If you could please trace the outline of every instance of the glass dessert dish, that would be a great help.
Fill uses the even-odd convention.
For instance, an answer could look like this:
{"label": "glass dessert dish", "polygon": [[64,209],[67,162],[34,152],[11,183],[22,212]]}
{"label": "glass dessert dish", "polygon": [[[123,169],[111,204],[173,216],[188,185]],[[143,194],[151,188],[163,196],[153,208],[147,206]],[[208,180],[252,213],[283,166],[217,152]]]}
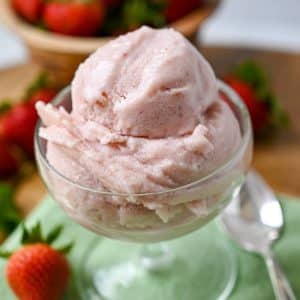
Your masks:
{"label": "glass dessert dish", "polygon": [[[102,247],[109,247],[100,241],[95,241],[93,249],[87,249],[82,260],[82,277],[78,279],[79,293],[84,300],[93,299],[149,299],[154,297],[165,299],[173,293],[172,299],[226,299],[232,290],[236,276],[235,259],[225,243],[212,236],[208,243],[201,244],[202,231],[191,234],[171,242],[165,241],[180,237],[199,229],[220,213],[233,197],[238,193],[250,164],[252,155],[252,134],[249,116],[247,110],[236,94],[224,82],[218,81],[219,91],[224,94],[239,123],[242,140],[238,149],[227,161],[206,176],[180,187],[156,193],[134,194],[117,193],[85,186],[66,177],[55,169],[46,159],[47,141],[39,136],[39,131],[43,124],[39,121],[35,134],[35,151],[40,173],[52,197],[73,220],[96,233],[114,240],[108,242],[111,256],[101,260]],[[53,102],[53,106],[62,106],[69,112],[72,108],[70,87],[66,87]],[[145,207],[144,203],[168,203],[167,207],[162,207],[159,218],[154,211]],[[144,290],[146,279],[151,281],[153,291],[145,291],[145,295],[136,296]],[[193,272],[194,281],[186,280],[185,275],[179,272]],[[209,268],[208,276],[201,277],[201,282],[197,282],[197,274],[205,274]],[[195,265],[194,261],[195,255],[201,259],[201,264]],[[99,256],[99,263],[95,263],[94,256]],[[126,205],[122,207],[118,204],[123,200]],[[197,293],[193,295],[188,292],[196,289]],[[176,283],[171,287],[168,282]]]}

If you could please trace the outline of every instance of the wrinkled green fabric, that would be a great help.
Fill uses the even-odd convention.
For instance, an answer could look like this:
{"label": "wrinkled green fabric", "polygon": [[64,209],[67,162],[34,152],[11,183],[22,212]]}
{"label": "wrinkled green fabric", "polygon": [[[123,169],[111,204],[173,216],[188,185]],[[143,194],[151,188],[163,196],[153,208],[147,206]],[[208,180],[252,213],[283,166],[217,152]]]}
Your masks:
{"label": "wrinkled green fabric", "polygon": [[[180,264],[180,259],[175,263],[176,275],[172,280],[162,274],[146,275],[142,278],[141,287],[143,293],[139,290],[128,292],[128,300],[146,300],[156,298],[155,300],[206,300],[211,299],[208,292],[214,288],[207,286],[203,294],[199,289],[199,284],[211,276],[210,272],[213,268],[213,264],[219,264],[218,258],[214,257],[213,250],[198,256],[197,251],[203,244],[208,245],[213,237],[220,241],[226,241],[226,236],[217,228],[216,222],[212,222],[207,226],[197,232],[171,242],[178,257],[188,255],[194,258],[192,266],[188,269],[184,264]],[[85,249],[94,247],[96,238],[100,240],[96,250],[89,260],[89,264],[95,266],[105,266],[116,261],[121,257],[128,254],[133,255],[139,251],[140,245],[119,242],[99,237],[72,222],[51,199],[46,199],[31,215],[27,220],[26,225],[40,220],[46,233],[57,224],[65,223],[65,228],[57,244],[73,240],[75,245],[69,256],[73,269],[73,280],[65,299],[72,300],[79,300],[74,287],[74,279],[78,278],[80,266]],[[300,203],[286,197],[281,197],[285,214],[286,225],[281,239],[275,246],[275,252],[283,268],[289,279],[298,298],[300,299]],[[255,255],[247,253],[230,242],[229,246],[237,257],[239,270],[238,279],[233,292],[229,300],[263,300],[274,299],[268,275],[262,259]],[[11,300],[16,299],[7,285],[4,274],[5,260],[0,259],[0,300]],[[21,231],[17,230],[3,245],[8,249],[16,245]],[[158,295],[154,287],[157,283],[166,287],[165,292]],[[178,282],[178,278],[183,278],[191,284],[188,290]],[[205,272],[197,272],[198,266],[204,261],[210,267],[206,267]]]}

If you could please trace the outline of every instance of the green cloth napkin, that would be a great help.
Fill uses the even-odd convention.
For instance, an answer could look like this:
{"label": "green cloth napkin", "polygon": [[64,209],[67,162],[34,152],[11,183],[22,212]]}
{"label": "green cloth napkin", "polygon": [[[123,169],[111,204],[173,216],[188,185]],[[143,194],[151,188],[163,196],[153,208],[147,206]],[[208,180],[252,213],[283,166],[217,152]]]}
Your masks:
{"label": "green cloth napkin", "polygon": [[[82,273],[79,266],[86,249],[91,249],[95,244],[97,236],[71,221],[51,199],[45,199],[41,205],[28,217],[25,224],[33,224],[38,220],[42,222],[45,232],[49,231],[54,225],[63,223],[65,228],[58,244],[71,240],[75,241],[75,245],[69,256],[73,269],[74,278],[78,278],[77,274]],[[281,239],[275,246],[275,252],[296,294],[300,298],[300,241],[299,237],[300,219],[300,203],[286,197],[281,197],[285,215],[286,226]],[[230,300],[263,300],[274,299],[273,293],[265,266],[261,258],[253,254],[245,252],[230,242],[229,246],[236,255],[238,259],[239,270],[238,279]],[[176,280],[173,282],[158,274],[155,279],[145,276],[142,286],[143,292],[139,290],[139,296],[129,293],[127,300],[141,299],[146,300],[156,298],[156,300],[207,300],[208,297],[202,295],[197,289],[197,285],[202,279],[210,275],[209,267],[203,273],[195,275],[187,273],[182,265],[176,264],[178,278],[184,277],[187,281],[192,283],[195,288],[185,291]],[[185,255],[195,255],[194,269],[198,268],[203,258],[197,256],[197,247],[201,247],[201,243],[209,243],[213,236],[222,242],[226,238],[216,225],[216,221],[211,223],[197,232],[171,242],[174,246],[175,252],[179,249]],[[135,254],[140,249],[139,245],[114,241],[104,238],[100,238],[100,242],[96,252],[89,259],[91,266],[109,264],[112,256],[115,260],[127,253]],[[0,300],[11,300],[16,299],[7,285],[4,274],[5,260],[0,259]],[[158,296],[150,286],[155,280],[175,291]],[[10,248],[17,244],[20,234],[19,228],[5,243],[5,248]],[[75,292],[73,280],[68,293],[64,299],[75,300],[79,299]],[[214,256],[212,251],[206,254],[205,259],[211,263],[218,263]],[[194,243],[194,247],[183,248],[186,242]],[[208,291],[213,288],[207,287]]]}

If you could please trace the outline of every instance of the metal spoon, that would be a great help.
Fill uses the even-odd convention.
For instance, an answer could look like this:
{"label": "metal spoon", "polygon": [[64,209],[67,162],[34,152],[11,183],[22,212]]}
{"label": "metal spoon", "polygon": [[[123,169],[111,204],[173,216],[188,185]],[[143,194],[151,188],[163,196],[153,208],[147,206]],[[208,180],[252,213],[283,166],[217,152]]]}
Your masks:
{"label": "metal spoon", "polygon": [[271,189],[256,172],[250,171],[247,176],[246,181],[239,194],[224,211],[221,216],[221,222],[224,228],[232,238],[242,247],[249,251],[260,254],[264,259],[268,270],[275,294],[277,300],[297,300],[288,281],[275,258],[271,249],[272,244],[279,238],[284,223],[282,210],[278,200]]}

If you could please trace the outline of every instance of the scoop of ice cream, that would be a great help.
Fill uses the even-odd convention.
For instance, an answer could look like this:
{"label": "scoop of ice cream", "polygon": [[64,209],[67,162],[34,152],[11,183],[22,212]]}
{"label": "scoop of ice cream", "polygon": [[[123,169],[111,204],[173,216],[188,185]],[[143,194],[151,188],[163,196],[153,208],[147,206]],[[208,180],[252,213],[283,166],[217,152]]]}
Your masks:
{"label": "scoop of ice cream", "polygon": [[[72,83],[72,109],[69,113],[62,107],[58,109],[49,104],[37,103],[37,110],[44,124],[39,134],[43,138],[47,140],[47,159],[54,168],[66,177],[84,186],[102,191],[133,194],[160,192],[176,188],[201,178],[216,169],[231,157],[240,145],[241,139],[239,124],[229,106],[219,98],[217,81],[209,64],[183,36],[171,29],[154,30],[147,27],[143,28],[118,38],[98,50],[85,61],[79,68]],[[214,203],[222,192],[215,188],[212,194],[206,199],[198,199],[198,194],[185,195],[178,198],[169,196],[131,197],[108,197],[86,192],[69,191],[66,186],[57,187],[60,193],[66,192],[61,201],[65,207],[76,207],[72,213],[76,218],[81,220],[92,215],[98,220],[109,220],[108,216],[114,216],[112,223],[117,223],[123,226],[134,226],[139,228],[168,221],[177,217],[179,222],[183,217],[203,211],[204,202]],[[145,224],[140,223],[145,217]]]}
{"label": "scoop of ice cream", "polygon": [[48,159],[60,172],[69,178],[86,186],[107,191],[123,193],[142,193],[157,192],[177,187],[189,183],[206,175],[227,160],[240,143],[240,132],[237,122],[228,106],[220,99],[214,103],[203,116],[203,124],[197,124],[192,133],[183,136],[153,139],[142,137],[125,136],[114,133],[92,121],[75,118],[73,114],[69,115],[63,109],[57,110],[50,105],[45,105],[40,102],[37,106],[38,110],[47,127],[40,130],[40,135],[49,141],[48,146]]}
{"label": "scoop of ice cream", "polygon": [[184,135],[193,131],[195,127],[201,120],[202,115],[217,97],[217,88],[215,76],[211,68],[207,62],[192,45],[177,32],[171,29],[155,30],[143,26],[141,29],[120,37],[101,48],[88,58],[77,70],[72,86],[72,94],[74,114],[78,114],[87,120],[92,120],[120,134],[125,135],[153,138]]}

